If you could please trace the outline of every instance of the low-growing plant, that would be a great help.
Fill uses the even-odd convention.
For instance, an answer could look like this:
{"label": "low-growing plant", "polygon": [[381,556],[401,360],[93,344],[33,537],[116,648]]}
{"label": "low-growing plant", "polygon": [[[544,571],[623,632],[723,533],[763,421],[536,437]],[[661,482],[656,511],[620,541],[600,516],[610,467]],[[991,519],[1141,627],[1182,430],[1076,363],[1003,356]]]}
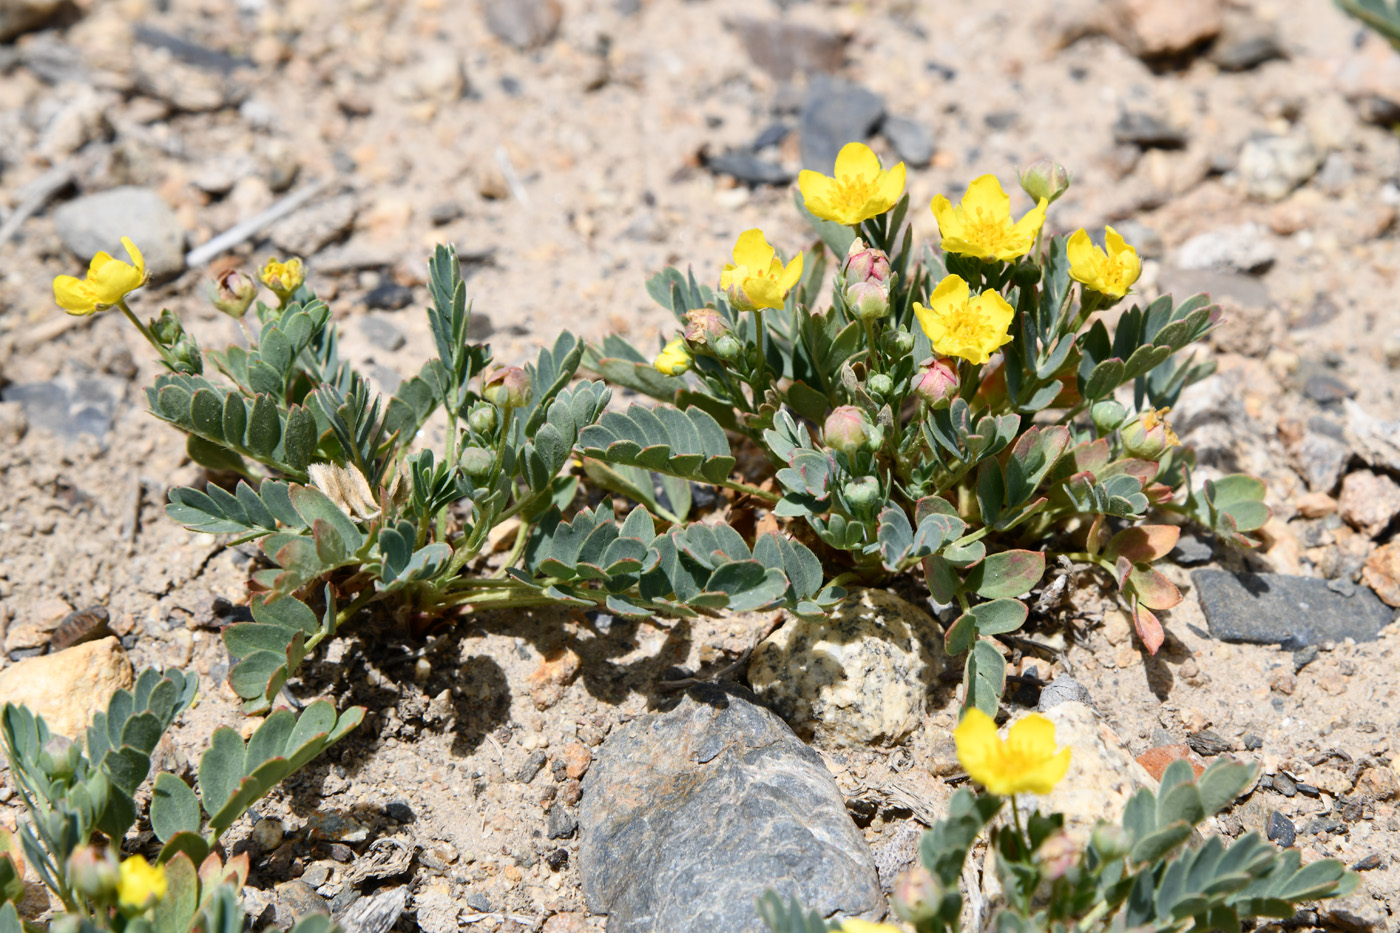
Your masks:
{"label": "low-growing plant", "polygon": [[[155,933],[242,933],[243,915],[238,899],[249,869],[246,854],[224,860],[218,851],[219,836],[274,786],[352,730],[364,716],[357,706],[338,716],[329,701],[315,701],[298,714],[282,709],[269,714],[245,743],[231,727],[216,729],[199,760],[197,793],[175,774],[161,771],[154,778],[148,820],[162,846],[152,863],[140,854],[117,860],[123,840],[141,816],[135,799],[149,775],[152,753],[173,720],[193,703],[198,679],[181,671],[143,669],[130,690],[116,690],[105,711],[95,714],[80,743],[51,732],[44,718],[10,702],[0,711],[0,730],[12,782],[29,815],[16,834],[0,840],[0,933],[19,931],[15,905],[24,898],[26,863],[63,907],[51,926],[54,931],[121,930]],[[330,933],[328,917],[298,923],[297,933]]]}
{"label": "low-growing plant", "polygon": [[[967,712],[955,736],[961,762],[983,790],[960,789],[951,800],[947,816],[922,835],[918,864],[896,880],[892,899],[895,913],[918,933],[961,930],[965,911],[960,883],[969,852],[984,834],[999,893],[980,901],[974,929],[1014,933],[1148,930],[1171,933],[1190,929],[1240,931],[1244,922],[1259,918],[1289,919],[1299,903],[1344,896],[1356,888],[1360,877],[1333,858],[1302,865],[1298,849],[1282,850],[1251,832],[1229,843],[1216,834],[1201,840],[1197,831],[1208,818],[1228,807],[1254,782],[1257,766],[1218,758],[1197,778],[1190,763],[1178,759],[1166,768],[1157,792],[1142,788],[1128,801],[1119,822],[1100,822],[1082,843],[1065,833],[1063,813],[1021,812],[1017,794],[1048,793],[1065,774],[1070,751],[1055,752],[1054,725],[1034,714],[1016,723],[1003,743],[989,717],[974,709]],[[900,933],[900,927],[857,920],[829,921],[770,891],[759,900],[759,914],[773,933]]]}
{"label": "low-growing plant", "polygon": [[1394,0],[1333,0],[1337,7],[1364,24],[1385,38],[1398,49],[1400,49],[1400,5]]}
{"label": "low-growing plant", "polygon": [[[258,540],[270,567],[254,573],[253,622],[229,626],[224,638],[239,661],[229,679],[250,710],[264,709],[312,649],[372,602],[416,629],[457,610],[563,605],[639,619],[779,607],[801,616],[825,614],[852,584],[883,585],[920,570],[935,601],[957,607],[946,647],[965,658],[965,704],[992,712],[1004,687],[1005,660],[987,639],[1020,629],[1049,557],[1098,567],[1116,587],[1150,653],[1165,639],[1156,613],[1176,605],[1181,594],[1152,564],[1174,548],[1180,529],[1153,516],[1196,521],[1226,541],[1247,546],[1268,517],[1260,481],[1239,475],[1192,483],[1193,454],[1181,447],[1164,416],[1185,387],[1211,373],[1213,364],[1177,358],[1219,322],[1219,310],[1201,295],[1177,304],[1170,296],[1117,310],[1141,271],[1137,253],[1110,227],[1098,247],[1086,231],[1049,238],[1042,229],[1049,204],[1069,186],[1063,167],[1038,162],[1021,179],[1035,206],[1018,221],[994,176],[976,178],[959,204],[933,199],[942,250],[914,246],[902,165],[886,172],[870,150],[855,142],[842,150],[832,178],[804,171],[797,200],[819,237],[808,251],[784,263],[759,230],[743,232],[715,287],[671,268],[656,275],[647,289],[685,328],[654,355],[613,334],[591,347],[565,332],[528,365],[497,367],[488,347],[467,341],[470,310],[455,254],[440,246],[429,263],[429,323],[437,354],[385,402],[341,355],[331,311],[307,286],[300,261],[269,261],[259,276],[278,302],[255,301],[257,283],[232,274],[214,285],[215,305],[240,319],[254,307],[249,344],[203,353],[170,311],[142,325],[124,297],[144,279],[138,251],[131,266],[100,254],[86,278],[55,284],[60,305],[77,314],[118,306],[144,332],[168,369],[147,392],[152,413],[187,433],[191,458],[239,482],[172,490],[167,514],[194,530]],[[419,432],[439,408],[447,424],[440,450],[418,449]],[[613,406],[613,385],[647,396],[657,404]]]}

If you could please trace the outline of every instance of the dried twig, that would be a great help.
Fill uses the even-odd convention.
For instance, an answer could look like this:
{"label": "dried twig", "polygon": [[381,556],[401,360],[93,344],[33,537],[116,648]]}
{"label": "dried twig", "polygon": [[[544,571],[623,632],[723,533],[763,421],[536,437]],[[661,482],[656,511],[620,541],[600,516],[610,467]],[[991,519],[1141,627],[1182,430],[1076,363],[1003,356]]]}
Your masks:
{"label": "dried twig", "polygon": [[257,214],[239,222],[224,232],[217,235],[204,244],[190,251],[186,256],[186,265],[192,268],[200,267],[221,253],[239,245],[273,223],[296,210],[328,187],[328,180],[320,179],[308,183]]}

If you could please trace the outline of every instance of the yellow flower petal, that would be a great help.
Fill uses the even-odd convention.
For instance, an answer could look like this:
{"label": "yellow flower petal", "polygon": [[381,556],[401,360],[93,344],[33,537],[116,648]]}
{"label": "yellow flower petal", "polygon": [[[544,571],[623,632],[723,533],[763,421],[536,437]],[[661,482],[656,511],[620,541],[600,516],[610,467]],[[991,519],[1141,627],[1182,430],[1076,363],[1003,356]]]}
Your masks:
{"label": "yellow flower petal", "polygon": [[752,270],[764,270],[768,268],[775,255],[773,247],[769,245],[760,229],[750,229],[741,234],[733,250],[733,259],[735,264],[745,266]]}
{"label": "yellow flower petal", "polygon": [[960,204],[964,213],[974,215],[981,211],[991,218],[1010,218],[1010,199],[993,174],[985,174],[974,180],[969,186]]}
{"label": "yellow flower petal", "polygon": [[757,308],[775,309],[783,307],[785,300],[785,292],[774,279],[763,277],[752,277],[745,281],[742,287],[750,302]]}
{"label": "yellow flower petal", "polygon": [[1111,226],[1106,226],[1105,231],[1105,240],[1108,254],[1112,257],[1116,257],[1125,251],[1131,251],[1135,253],[1134,249],[1127,245],[1123,237]]}
{"label": "yellow flower petal", "polygon": [[874,177],[881,172],[880,160],[869,147],[859,142],[851,142],[842,147],[836,159],[834,167],[835,180],[840,181],[844,176],[855,177]]}
{"label": "yellow flower petal", "polygon": [[94,313],[97,309],[96,297],[86,280],[67,275],[60,275],[53,280],[55,300],[58,305],[70,314],[85,315]]}
{"label": "yellow flower petal", "polygon": [[904,162],[900,162],[879,179],[879,195],[882,200],[892,206],[898,202],[903,193],[906,181],[906,170]]}
{"label": "yellow flower petal", "polygon": [[121,242],[124,248],[132,260],[132,263],[137,271],[144,279],[145,273],[145,266],[143,254],[131,239],[127,237],[122,237]]}
{"label": "yellow flower petal", "polygon": [[788,263],[778,281],[778,285],[785,293],[795,286],[801,278],[803,270],[803,256],[800,252],[795,258]]}
{"label": "yellow flower petal", "polygon": [[1006,795],[1027,792],[1047,794],[1067,772],[1071,754],[1069,748],[1056,752],[1053,722],[1034,713],[1012,725],[1005,741],[998,737],[994,721],[976,708],[967,710],[954,735],[959,760],[971,778],[995,794]]}

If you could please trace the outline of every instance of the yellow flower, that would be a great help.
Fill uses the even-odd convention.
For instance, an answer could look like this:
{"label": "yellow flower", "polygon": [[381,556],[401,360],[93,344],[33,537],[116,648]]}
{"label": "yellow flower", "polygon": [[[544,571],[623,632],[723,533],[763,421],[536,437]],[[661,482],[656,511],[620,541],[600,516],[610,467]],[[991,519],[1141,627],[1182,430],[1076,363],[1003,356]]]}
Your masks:
{"label": "yellow flower", "polygon": [[1013,223],[1010,211],[1010,199],[993,175],[986,174],[973,181],[958,206],[954,207],[944,195],[933,197],[931,208],[939,225],[943,251],[989,260],[1010,261],[1023,255],[1030,250],[1044,221],[1048,201],[1044,198],[1019,221]]}
{"label": "yellow flower", "polygon": [[144,259],[140,251],[129,238],[124,237],[120,240],[133,262],[129,264],[115,259],[103,250],[92,258],[87,275],[84,279],[66,275],[57,276],[53,282],[55,300],[67,313],[75,315],[88,315],[116,304],[127,294],[145,284],[147,278]]}
{"label": "yellow flower", "polygon": [[135,911],[143,910],[164,897],[167,889],[167,881],[164,866],[152,866],[142,856],[136,855],[121,862],[119,872],[118,897],[120,905],[124,908]]}
{"label": "yellow flower", "polygon": [[878,158],[870,148],[859,142],[851,142],[842,148],[835,162],[833,178],[805,169],[799,175],[799,187],[808,210],[821,219],[852,226],[889,211],[900,199],[905,185],[906,171],[903,161],[888,171],[882,169]]}
{"label": "yellow flower", "polygon": [[1012,339],[1008,329],[1014,317],[1014,310],[997,292],[989,290],[971,298],[968,283],[958,275],[948,275],[929,295],[929,308],[915,302],[914,308],[915,315],[921,327],[930,340],[934,351],[941,356],[957,356],[979,365],[987,362],[991,353]]}
{"label": "yellow flower", "polygon": [[731,305],[739,311],[750,311],[763,308],[783,308],[788,292],[800,279],[803,267],[803,258],[800,252],[785,268],[759,229],[751,229],[741,234],[733,250],[733,262],[724,266],[719,287],[727,293]]}
{"label": "yellow flower", "polygon": [[840,933],[903,933],[899,928],[889,924],[877,923],[860,919],[852,918],[843,921],[839,929]]}
{"label": "yellow flower", "polygon": [[667,343],[654,362],[655,369],[666,375],[678,376],[689,370],[692,362],[692,358],[683,338],[677,337]]}
{"label": "yellow flower", "polygon": [[302,260],[296,257],[283,261],[270,256],[259,272],[259,278],[262,284],[284,299],[295,293],[305,280],[305,274]]}
{"label": "yellow flower", "polygon": [[1141,264],[1135,249],[1127,244],[1112,226],[1107,226],[1105,236],[1106,250],[1093,245],[1085,229],[1077,230],[1068,240],[1067,249],[1071,278],[1102,294],[1117,299],[1126,295],[1141,273]]}
{"label": "yellow flower", "polygon": [[1054,723],[1040,715],[1031,714],[1012,725],[1004,742],[999,736],[993,719],[977,708],[969,708],[954,733],[958,759],[971,778],[993,794],[1012,795],[1025,792],[1047,795],[1066,774],[1071,754],[1068,748],[1056,752]]}

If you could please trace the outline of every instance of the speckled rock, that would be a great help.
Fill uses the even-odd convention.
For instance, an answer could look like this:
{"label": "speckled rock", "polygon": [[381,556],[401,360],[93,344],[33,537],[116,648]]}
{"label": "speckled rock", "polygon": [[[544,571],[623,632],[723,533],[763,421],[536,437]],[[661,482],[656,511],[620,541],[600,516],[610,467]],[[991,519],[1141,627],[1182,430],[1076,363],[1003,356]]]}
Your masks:
{"label": "speckled rock", "polygon": [[1091,707],[1079,702],[1062,702],[1042,714],[1056,725],[1056,742],[1072,750],[1068,773],[1049,795],[1033,797],[1034,806],[1045,812],[1064,812],[1065,829],[1076,842],[1085,842],[1099,819],[1115,821],[1120,818],[1124,804],[1141,788],[1157,789],[1157,783],[1129,752],[1120,738],[1099,719]]}
{"label": "speckled rock", "polygon": [[116,637],[109,637],[52,654],[26,659],[0,672],[0,702],[24,703],[34,713],[43,716],[53,733],[76,739],[86,727],[94,712],[104,710],[116,690],[130,687],[134,681],[132,668]]}
{"label": "speckled rock", "polygon": [[758,694],[793,726],[848,745],[896,742],[915,728],[923,714],[930,689],[947,663],[939,631],[927,613],[891,593],[868,589],[849,596],[827,619],[793,620],[760,644],[752,656],[748,679]]}
{"label": "speckled rock", "polygon": [[873,857],[846,810],[841,793],[819,755],[804,744],[774,714],[752,702],[752,695],[736,685],[707,684],[694,688],[671,710],[641,717],[609,735],[584,781],[580,814],[579,866],[590,911],[608,914],[609,933],[713,933],[759,933],[766,929],[756,914],[755,899],[769,887],[824,914],[877,919],[885,910]]}

